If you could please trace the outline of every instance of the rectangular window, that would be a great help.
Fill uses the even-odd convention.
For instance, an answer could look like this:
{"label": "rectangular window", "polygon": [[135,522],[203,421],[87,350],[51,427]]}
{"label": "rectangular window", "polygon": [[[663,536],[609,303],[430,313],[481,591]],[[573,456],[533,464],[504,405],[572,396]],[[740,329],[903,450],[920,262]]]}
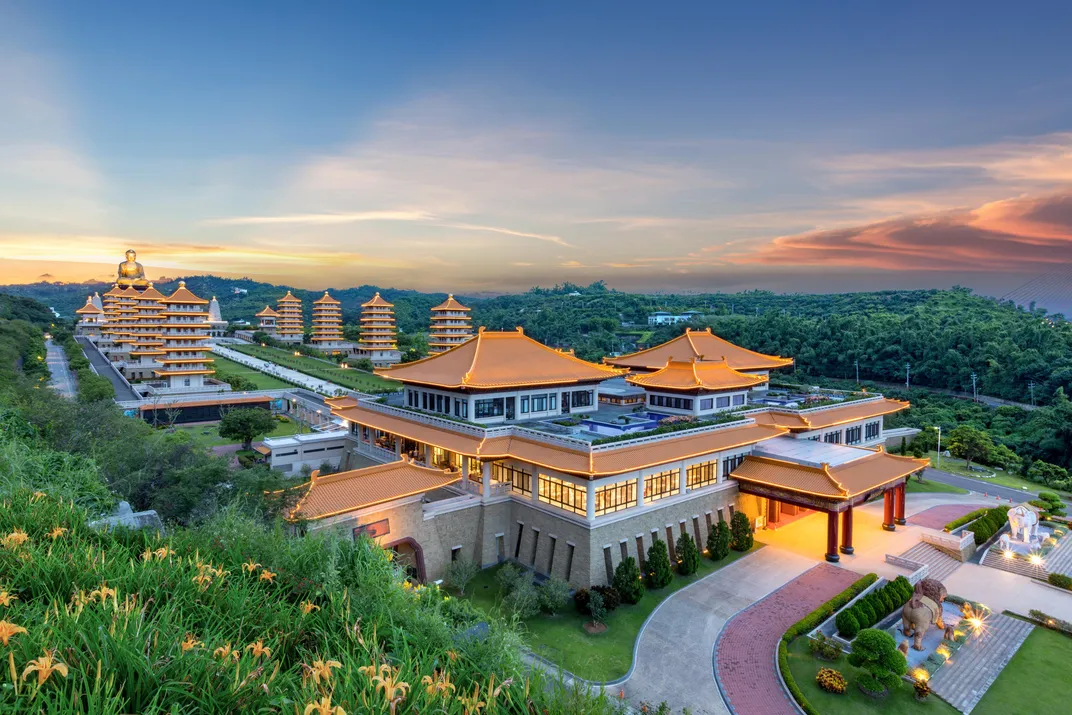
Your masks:
{"label": "rectangular window", "polygon": [[565,578],[568,582],[571,576],[575,547],[573,544],[567,542],[567,558]]}
{"label": "rectangular window", "polygon": [[856,426],[845,429],[845,436],[846,444],[852,445],[860,443],[862,440],[862,426]]}
{"label": "rectangular window", "polygon": [[514,558],[517,559],[519,558],[524,529],[524,523],[518,523],[518,527],[515,547],[515,551]]}
{"label": "rectangular window", "polygon": [[840,444],[842,435],[840,430],[836,431],[830,432],[823,436],[823,440],[825,443]]}
{"label": "rectangular window", "polygon": [[435,407],[435,411],[439,412],[443,412],[443,396],[438,394],[435,397],[436,403]]}
{"label": "rectangular window", "polygon": [[552,411],[557,410],[557,394],[550,394],[548,402],[548,409]]}
{"label": "rectangular window", "polygon": [[542,412],[547,411],[547,395],[534,395],[532,398],[532,412]]}
{"label": "rectangular window", "polygon": [[725,458],[723,461],[723,473],[727,478],[735,468],[736,469],[743,461],[745,456],[744,454]]}
{"label": "rectangular window", "polygon": [[637,479],[629,480],[599,487],[595,492],[595,515],[598,516],[637,506]]}
{"label": "rectangular window", "polygon": [[865,425],[865,439],[870,440],[878,438],[880,433],[880,422],[876,421]]}
{"label": "rectangular window", "polygon": [[577,514],[585,515],[587,494],[585,487],[561,480],[557,478],[539,474],[539,500]]}
{"label": "rectangular window", "polygon": [[713,398],[705,398],[700,400],[700,410],[703,411],[713,409]]}
{"label": "rectangular window", "polygon": [[717,461],[709,461],[689,466],[686,471],[687,475],[687,485],[689,489],[693,489],[717,483]]}
{"label": "rectangular window", "polygon": [[645,476],[644,497],[646,503],[654,502],[660,499],[678,494],[680,487],[679,470],[671,470]]}
{"label": "rectangular window", "polygon": [[504,415],[504,402],[503,398],[494,398],[490,399],[475,400],[475,417],[479,419],[500,416]]}
{"label": "rectangular window", "polygon": [[739,406],[745,404],[745,395],[741,394],[732,396],[732,404],[735,406]]}
{"label": "rectangular window", "polygon": [[593,405],[593,391],[589,390],[585,391],[573,391],[571,399],[572,403],[572,407],[587,407]]}
{"label": "rectangular window", "polygon": [[529,412],[529,396],[522,396],[520,399],[520,413],[525,414]]}
{"label": "rectangular window", "polygon": [[716,402],[716,407],[721,408],[725,408],[730,406],[730,396],[718,396]]}
{"label": "rectangular window", "polygon": [[428,410],[428,393],[422,391],[421,395],[422,401],[422,409]]}
{"label": "rectangular window", "polygon": [[512,484],[512,490],[527,496],[531,496],[531,473],[527,471],[509,466],[499,462],[492,463],[492,473],[494,480],[503,483],[508,483]]}

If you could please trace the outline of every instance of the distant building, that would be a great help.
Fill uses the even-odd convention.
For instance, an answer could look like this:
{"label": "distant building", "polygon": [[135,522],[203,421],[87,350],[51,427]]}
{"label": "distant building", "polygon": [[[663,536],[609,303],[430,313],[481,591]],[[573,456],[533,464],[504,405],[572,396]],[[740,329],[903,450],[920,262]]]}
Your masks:
{"label": "distant building", "polygon": [[302,312],[302,301],[289,292],[277,302],[277,311],[279,316],[276,321],[277,328],[276,333],[276,338],[285,343],[300,344],[304,336],[304,320]]}
{"label": "distant building", "polygon": [[248,289],[247,289],[235,287],[231,290],[233,290],[233,294],[238,295],[243,295],[248,294]]}
{"label": "distant building", "polygon": [[392,304],[387,301],[377,292],[372,299],[362,304],[362,313],[360,319],[360,336],[357,354],[358,358],[368,358],[376,367],[384,367],[401,362],[401,352],[397,349],[396,326]]}
{"label": "distant building", "polygon": [[209,302],[208,311],[209,309],[209,333],[211,337],[223,337],[228,324],[222,317],[219,303],[214,295]]}
{"label": "distant building", "polygon": [[442,303],[432,308],[428,342],[430,354],[443,352],[470,339],[473,334],[472,326],[471,309],[461,304],[451,295]]}
{"label": "distant building", "polygon": [[352,343],[343,341],[341,302],[331,297],[326,290],[322,297],[313,302],[312,317],[312,334],[310,346],[324,353],[349,355],[354,352],[356,346]]}
{"label": "distant building", "polygon": [[700,311],[691,310],[676,315],[666,311],[657,311],[648,315],[648,325],[671,325],[688,322],[704,314]]}

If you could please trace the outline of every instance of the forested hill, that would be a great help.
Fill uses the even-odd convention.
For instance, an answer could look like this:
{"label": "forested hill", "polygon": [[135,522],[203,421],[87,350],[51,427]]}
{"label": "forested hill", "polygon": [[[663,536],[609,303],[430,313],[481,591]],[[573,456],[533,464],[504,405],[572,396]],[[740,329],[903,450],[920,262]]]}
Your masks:
{"label": "forested hill", "polygon": [[[904,383],[906,362],[910,364],[912,385],[971,391],[974,371],[979,393],[1026,402],[1048,403],[1059,386],[1072,394],[1072,326],[1061,317],[972,294],[968,289],[900,291],[815,295],[753,291],[733,294],[651,295],[617,292],[598,283],[587,286],[566,285],[489,298],[457,297],[473,308],[474,324],[501,330],[521,326],[534,338],[557,347],[573,347],[579,356],[592,360],[667,340],[685,329],[681,325],[650,330],[646,316],[656,310],[702,312],[689,326],[698,329],[709,327],[731,341],[758,351],[796,357],[796,373],[855,379],[856,362],[862,379]],[[363,286],[330,291],[342,302],[349,335],[353,337],[360,304],[378,291],[395,304],[400,330],[409,334],[427,330],[429,311],[447,295]],[[247,280],[197,276],[187,279],[188,286],[200,295],[219,298],[224,318],[250,320],[265,304],[273,304],[289,288]],[[16,294],[36,298],[69,316],[84,302],[87,292],[106,290],[108,286],[33,284],[0,288]],[[322,291],[291,290],[305,301],[306,314]],[[160,284],[161,291],[173,290],[176,280]],[[236,294],[235,287],[249,292]]]}

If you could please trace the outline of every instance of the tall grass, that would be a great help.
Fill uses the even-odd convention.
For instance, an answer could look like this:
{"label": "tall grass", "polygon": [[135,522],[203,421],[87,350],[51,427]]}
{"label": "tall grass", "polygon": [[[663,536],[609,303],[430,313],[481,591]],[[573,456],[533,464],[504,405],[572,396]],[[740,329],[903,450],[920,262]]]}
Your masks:
{"label": "tall grass", "polygon": [[[203,527],[161,535],[123,530],[102,533],[85,526],[89,513],[69,500],[19,487],[6,488],[0,508],[0,621],[26,629],[0,642],[0,712],[115,713],[333,712],[336,707],[347,713],[618,713],[619,702],[571,691],[522,666],[516,634],[507,624],[492,621],[486,630],[474,627],[484,619],[467,601],[453,599],[436,588],[410,585],[386,552],[368,540],[351,543],[314,537],[291,538],[279,527],[267,529],[230,510]],[[22,672],[45,653],[66,667],[39,684],[37,671]]]}

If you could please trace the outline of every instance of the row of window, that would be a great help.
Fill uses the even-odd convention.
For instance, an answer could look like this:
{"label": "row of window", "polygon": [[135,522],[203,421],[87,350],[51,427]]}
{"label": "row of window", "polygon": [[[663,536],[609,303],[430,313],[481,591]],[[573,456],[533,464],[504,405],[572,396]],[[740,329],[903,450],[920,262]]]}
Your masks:
{"label": "row of window", "polygon": [[598,516],[637,506],[637,478],[625,481],[607,485],[597,488],[595,492],[595,515]]}
{"label": "row of window", "polygon": [[682,410],[692,410],[694,401],[688,398],[672,397],[654,394],[650,394],[648,400],[650,405],[656,407],[664,407]]}
{"label": "row of window", "polygon": [[525,470],[513,467],[502,463],[497,462],[492,464],[492,474],[495,481],[502,483],[511,483],[513,491],[530,497],[532,492],[531,481],[531,473]]}
{"label": "row of window", "polygon": [[580,515],[585,515],[587,506],[587,491],[585,487],[541,474],[539,478],[539,492],[538,497],[540,501]]}
{"label": "row of window", "polygon": [[525,414],[532,412],[541,412],[557,410],[557,393],[548,393],[550,394],[530,395],[525,395],[520,397],[520,413]]}
{"label": "row of window", "polygon": [[[744,394],[718,396],[711,398],[700,398],[699,403],[699,411],[708,411],[716,408],[723,409],[731,406],[739,406],[744,405],[746,399]],[[653,394],[648,397],[649,404],[654,407],[664,407],[683,410],[693,410],[694,399],[666,396]]]}
{"label": "row of window", "polygon": [[734,456],[725,458],[723,461],[723,474],[728,477],[732,472],[735,469],[742,464],[746,455],[741,454]]}
{"label": "row of window", "polygon": [[717,461],[709,461],[690,466],[686,469],[687,485],[688,489],[693,489],[717,483]]}

